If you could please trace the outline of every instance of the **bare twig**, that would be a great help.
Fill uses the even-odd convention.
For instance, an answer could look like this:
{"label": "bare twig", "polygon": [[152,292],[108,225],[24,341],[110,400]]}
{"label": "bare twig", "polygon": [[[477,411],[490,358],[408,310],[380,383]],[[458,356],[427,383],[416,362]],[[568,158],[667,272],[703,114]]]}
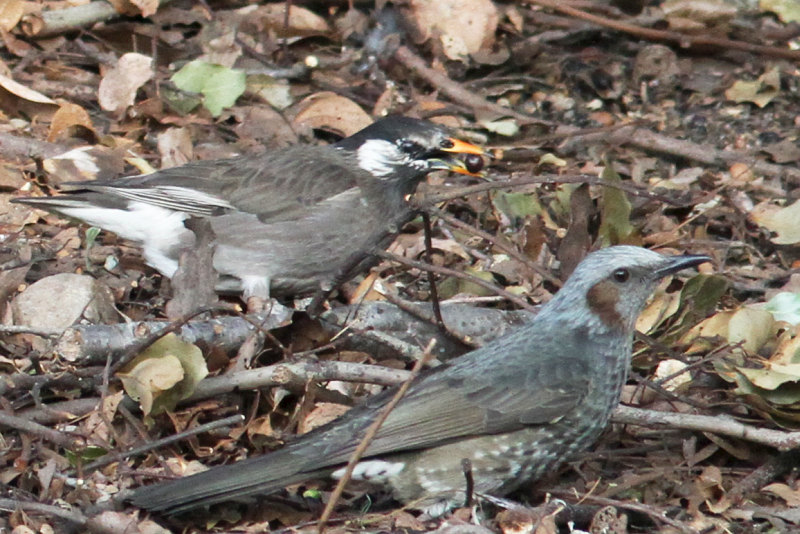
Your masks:
{"label": "bare twig", "polygon": [[388,385],[395,385],[406,379],[408,375],[406,371],[379,366],[345,362],[308,360],[292,363],[282,363],[262,368],[207,378],[200,382],[191,397],[183,402],[189,402],[212,397],[236,390],[248,390],[285,385],[287,382],[299,379],[303,381],[329,381],[333,380]]}
{"label": "bare twig", "polygon": [[559,288],[563,285],[562,281],[521,253],[503,239],[488,233],[464,222],[449,214],[443,210],[433,207],[429,208],[429,210],[450,225],[482,238],[511,257]]}
{"label": "bare twig", "polygon": [[452,80],[446,75],[427,66],[424,60],[406,46],[400,46],[395,52],[394,57],[404,66],[422,78],[434,87],[438,89],[456,102],[470,107],[476,110],[488,111],[499,116],[505,116],[512,117],[523,123],[538,123],[552,126],[554,123],[523,114],[511,109],[486,100]]}
{"label": "bare twig", "polygon": [[515,172],[508,175],[493,174],[488,177],[491,181],[464,187],[452,188],[439,192],[427,193],[419,200],[419,204],[426,209],[431,205],[471,194],[495,190],[502,190],[509,189],[525,191],[527,187],[533,188],[542,184],[565,184],[563,183],[598,185],[615,188],[636,196],[647,198],[668,204],[677,204],[674,200],[666,196],[650,192],[645,188],[624,182],[608,183],[596,176],[586,175],[557,175],[553,174],[533,176],[534,172]]}
{"label": "bare twig", "polygon": [[222,427],[235,425],[244,421],[244,415],[238,414],[233,416],[227,417],[219,420],[196,426],[187,430],[140,446],[121,453],[113,452],[94,462],[84,467],[85,471],[88,472],[125,459],[143,454],[150,451],[187,438]]}
{"label": "bare twig", "polygon": [[785,432],[771,429],[759,428],[743,424],[727,416],[712,416],[654,411],[624,406],[619,406],[612,415],[612,422],[622,424],[632,424],[649,427],[666,427],[715,433],[773,447],[783,452],[800,446],[800,432]]}
{"label": "bare twig", "polygon": [[338,482],[318,522],[318,532],[322,534],[331,515],[347,483],[351,479],[353,471],[383,423],[405,394],[426,363],[431,359],[435,340],[432,340],[427,347],[424,356],[417,361],[406,379],[367,430],[357,447],[353,452],[342,476]]}
{"label": "bare twig", "polygon": [[0,411],[0,425],[18,430],[35,436],[65,448],[74,450],[84,446],[84,440],[69,433],[54,430],[29,420]]}
{"label": "bare twig", "polygon": [[523,299],[503,289],[496,285],[469,274],[445,267],[432,265],[402,257],[385,251],[379,251],[377,250],[373,252],[376,256],[399,263],[406,266],[424,271],[429,270],[442,275],[455,277],[461,279],[474,283],[506,298],[520,307],[529,311],[534,311],[535,307],[531,305]]}
{"label": "bare twig", "polygon": [[52,329],[35,327],[23,325],[0,325],[0,333],[5,334],[30,334],[50,338],[59,336],[64,331],[61,329]]}
{"label": "bare twig", "polygon": [[578,142],[582,144],[598,142],[607,143],[615,146],[626,145],[634,146],[649,151],[662,153],[680,157],[706,164],[720,167],[734,163],[744,163],[755,172],[768,176],[790,180],[794,184],[800,183],[800,171],[797,167],[774,164],[758,159],[753,155],[733,150],[718,149],[712,146],[700,144],[663,135],[644,128],[633,128],[622,128],[610,133],[581,135],[578,131],[571,142]]}
{"label": "bare twig", "polygon": [[[436,324],[442,333],[447,334],[447,329],[441,314],[440,303],[435,276],[431,270],[426,272],[429,285],[432,309]],[[428,264],[432,264],[432,236],[431,221],[430,214],[426,211],[422,211],[424,233],[425,251],[425,259]]]}
{"label": "bare twig", "polygon": [[[104,359],[109,352],[117,354],[129,350],[134,345],[140,350],[138,344],[142,338],[162,331],[172,323],[163,321],[147,321],[115,324],[111,325],[76,325],[66,330],[56,346],[56,352],[63,356],[66,360],[86,365]],[[257,316],[252,323],[249,318],[243,319],[239,316],[217,317],[203,321],[193,321],[180,327],[179,335],[183,340],[193,343],[202,341],[225,350],[235,350],[253,331],[255,327],[270,329],[286,325],[290,319],[292,310],[274,305],[266,323],[262,323],[263,317]]]}
{"label": "bare twig", "polygon": [[67,510],[59,506],[48,505],[36,502],[25,501],[18,499],[12,499],[0,498],[0,509],[10,512],[17,510],[23,510],[37,513],[52,517],[56,517],[83,526],[87,525],[87,518],[82,514],[78,512]]}
{"label": "bare twig", "polygon": [[683,48],[704,47],[710,46],[724,50],[738,50],[766,56],[783,58],[797,61],[800,57],[800,51],[783,48],[760,45],[739,41],[716,37],[702,33],[691,35],[670,31],[647,28],[614,20],[582,11],[564,3],[551,0],[525,0],[528,2],[552,9],[568,15],[641,38],[656,41],[663,41],[674,42]]}

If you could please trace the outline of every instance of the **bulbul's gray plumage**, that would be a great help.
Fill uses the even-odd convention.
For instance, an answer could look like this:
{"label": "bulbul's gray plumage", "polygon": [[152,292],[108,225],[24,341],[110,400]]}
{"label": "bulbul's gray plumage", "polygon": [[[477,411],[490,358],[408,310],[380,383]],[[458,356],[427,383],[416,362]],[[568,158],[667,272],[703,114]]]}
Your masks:
{"label": "bulbul's gray plumage", "polygon": [[219,290],[244,291],[244,298],[310,294],[350,278],[373,262],[368,252],[387,247],[413,214],[406,199],[429,172],[440,169],[475,175],[480,169],[480,163],[456,155],[483,154],[483,149],[452,137],[444,128],[424,120],[395,116],[383,119],[330,146],[297,146],[258,155],[191,163],[151,174],[108,181],[65,183],[65,193],[54,197],[13,199],[18,202],[70,216],[142,244],[146,262],[169,278],[176,272],[180,251],[193,245],[196,235],[183,225],[189,217],[208,218],[215,237],[214,267],[223,277]]}
{"label": "bulbul's gray plumage", "polygon": [[[617,246],[594,252],[581,262],[565,285],[528,325],[420,376],[384,422],[355,471],[355,476],[385,485],[397,499],[434,513],[464,503],[465,478],[461,459],[471,460],[475,492],[500,496],[527,481],[537,479],[591,444],[605,427],[627,377],[635,321],[661,277],[710,260],[705,256],[667,256],[633,246]],[[340,473],[369,426],[395,392],[391,389],[366,401],[334,421],[298,438],[280,450],[177,480],[137,489],[130,500],[134,505],[154,511],[179,512],[244,496],[272,492],[289,484]]]}

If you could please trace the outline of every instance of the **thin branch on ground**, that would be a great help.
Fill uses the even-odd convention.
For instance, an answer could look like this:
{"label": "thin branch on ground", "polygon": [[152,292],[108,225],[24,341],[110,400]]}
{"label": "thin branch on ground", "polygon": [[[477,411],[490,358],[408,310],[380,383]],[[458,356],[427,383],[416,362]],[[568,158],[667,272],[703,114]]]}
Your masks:
{"label": "thin branch on ground", "polygon": [[59,506],[48,505],[42,503],[26,501],[19,499],[12,499],[0,498],[0,509],[10,512],[18,510],[23,510],[29,512],[33,512],[47,516],[54,517],[74,523],[78,525],[85,526],[88,520],[82,513],[74,511],[67,510]]}
{"label": "thin branch on ground", "polygon": [[759,45],[746,42],[716,37],[702,33],[692,35],[671,31],[652,29],[622,22],[593,14],[575,8],[564,3],[551,0],[526,0],[526,2],[549,8],[576,18],[632,35],[639,38],[652,41],[664,41],[676,43],[682,48],[714,47],[723,50],[737,50],[765,56],[787,59],[796,61],[800,59],[800,51],[787,48]]}
{"label": "thin branch on ground", "polygon": [[401,64],[426,81],[435,88],[440,90],[454,101],[477,110],[487,111],[499,116],[505,116],[512,117],[523,123],[534,123],[555,126],[555,123],[520,113],[514,110],[484,99],[451,79],[446,75],[429,67],[424,60],[409,48],[405,46],[401,46],[395,51],[394,56]]}
{"label": "thin branch on ground", "polygon": [[673,205],[679,205],[675,200],[664,195],[653,193],[644,188],[626,182],[608,183],[596,176],[586,175],[571,175],[543,174],[535,175],[534,171],[528,172],[515,172],[505,175],[493,173],[488,177],[491,181],[464,187],[453,188],[425,194],[419,201],[420,206],[428,210],[428,206],[455,199],[472,194],[495,190],[505,190],[510,189],[523,192],[527,191],[526,186],[532,190],[543,184],[583,184],[596,185],[615,188],[636,196],[642,197]]}
{"label": "thin branch on ground", "polygon": [[529,311],[535,311],[536,308],[522,298],[507,291],[494,284],[464,272],[440,266],[436,266],[413,260],[384,251],[380,250],[372,252],[377,256],[387,260],[394,261],[408,267],[414,268],[424,271],[430,270],[438,274],[458,278],[475,284],[504,297],[518,306]]}
{"label": "thin branch on ground", "polygon": [[785,432],[771,429],[755,427],[741,423],[728,416],[721,415],[713,416],[647,410],[625,406],[619,406],[612,414],[612,422],[620,424],[631,424],[655,428],[661,428],[666,427],[712,433],[736,438],[773,447],[783,452],[800,446],[800,432]]}
{"label": "thin branch on ground", "polygon": [[525,256],[508,243],[503,239],[492,235],[460,220],[441,209],[432,206],[429,210],[438,217],[452,226],[482,238],[495,247],[501,250],[533,271],[549,282],[559,288],[563,286],[563,282],[529,258]]}
{"label": "thin branch on ground", "polygon": [[183,402],[190,402],[213,397],[236,390],[251,390],[269,387],[283,386],[294,381],[341,381],[387,385],[395,385],[408,378],[407,371],[380,366],[347,362],[306,360],[290,363],[282,363],[262,368],[207,378],[200,382],[191,397]]}
{"label": "thin branch on ground", "polygon": [[131,449],[122,453],[114,452],[109,453],[102,458],[85,466],[85,472],[89,472],[113,463],[144,454],[150,451],[188,438],[203,433],[223,427],[236,425],[244,422],[244,415],[238,414],[233,416],[227,417],[219,420],[196,426],[187,430]]}
{"label": "thin branch on ground", "polygon": [[0,411],[0,427],[4,426],[24,432],[67,449],[74,450],[84,447],[84,438],[68,433],[49,428],[27,419]]}

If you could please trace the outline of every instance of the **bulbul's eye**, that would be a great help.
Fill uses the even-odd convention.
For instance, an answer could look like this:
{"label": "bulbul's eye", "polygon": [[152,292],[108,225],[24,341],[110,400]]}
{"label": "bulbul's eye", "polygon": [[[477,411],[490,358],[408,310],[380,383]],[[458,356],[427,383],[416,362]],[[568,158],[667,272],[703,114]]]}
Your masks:
{"label": "bulbul's eye", "polygon": [[440,148],[443,149],[447,150],[448,149],[452,149],[455,145],[455,144],[452,140],[448,139],[443,139],[440,144]]}
{"label": "bulbul's eye", "polygon": [[400,149],[404,152],[410,154],[418,152],[422,152],[423,148],[420,144],[410,140],[403,140],[400,144]]}
{"label": "bulbul's eye", "polygon": [[626,282],[630,278],[630,274],[629,269],[621,268],[614,271],[612,275],[615,281],[622,283]]}

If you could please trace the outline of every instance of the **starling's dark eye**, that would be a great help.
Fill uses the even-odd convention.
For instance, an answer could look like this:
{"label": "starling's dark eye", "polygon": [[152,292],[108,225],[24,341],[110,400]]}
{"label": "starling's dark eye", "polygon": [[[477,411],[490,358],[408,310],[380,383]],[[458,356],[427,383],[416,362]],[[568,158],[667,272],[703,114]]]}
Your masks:
{"label": "starling's dark eye", "polygon": [[406,153],[409,154],[419,153],[423,151],[423,147],[419,143],[409,140],[402,140],[399,145],[401,150]]}
{"label": "starling's dark eye", "polygon": [[451,139],[445,139],[441,141],[440,146],[441,149],[446,150],[454,148],[455,144]]}
{"label": "starling's dark eye", "polygon": [[630,278],[630,274],[629,269],[621,268],[614,271],[612,275],[615,281],[619,283],[624,283]]}

